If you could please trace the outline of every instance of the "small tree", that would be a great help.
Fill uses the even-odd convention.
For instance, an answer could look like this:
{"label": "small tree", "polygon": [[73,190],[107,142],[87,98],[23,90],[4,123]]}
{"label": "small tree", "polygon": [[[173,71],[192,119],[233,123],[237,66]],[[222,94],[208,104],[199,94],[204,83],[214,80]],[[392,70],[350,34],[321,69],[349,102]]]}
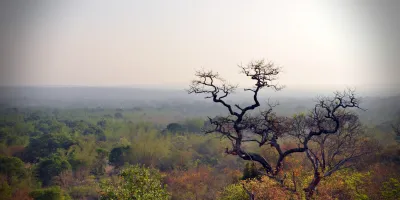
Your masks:
{"label": "small tree", "polygon": [[171,123],[167,125],[166,130],[172,133],[181,133],[185,131],[185,129],[181,124],[177,123]]}
{"label": "small tree", "polygon": [[100,148],[97,148],[96,151],[97,153],[95,161],[94,161],[91,173],[95,175],[104,175],[106,170],[105,169],[107,165],[107,163],[108,151],[104,149]]}
{"label": "small tree", "polygon": [[117,167],[123,166],[125,162],[129,161],[128,160],[127,156],[131,150],[130,146],[120,146],[112,149],[109,155],[109,162],[113,165]]}
{"label": "small tree", "polygon": [[109,181],[101,182],[100,185],[101,190],[100,193],[100,199],[105,200],[119,199],[120,200],[163,200],[170,199],[170,196],[162,182],[162,178],[160,173],[155,169],[151,169],[137,165],[135,165],[122,170],[120,174],[118,179],[114,181]]}
{"label": "small tree", "polygon": [[18,158],[16,157],[12,157],[0,156],[0,175],[4,175],[4,176],[6,179],[8,185],[12,185],[13,183],[14,182],[23,178],[26,176],[26,172],[24,167],[24,163]]}
{"label": "small tree", "polygon": [[71,169],[71,166],[68,161],[59,156],[55,155],[53,155],[49,157],[41,160],[38,165],[36,170],[39,178],[42,182],[43,186],[47,186],[51,184],[53,177],[58,176],[63,172]]}

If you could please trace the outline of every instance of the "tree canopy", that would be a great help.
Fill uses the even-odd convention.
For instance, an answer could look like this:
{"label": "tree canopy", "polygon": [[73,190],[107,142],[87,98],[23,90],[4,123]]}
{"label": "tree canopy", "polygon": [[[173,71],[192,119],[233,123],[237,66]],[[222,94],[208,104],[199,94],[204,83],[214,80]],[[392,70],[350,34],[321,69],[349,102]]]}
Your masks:
{"label": "tree canopy", "polygon": [[166,200],[171,198],[167,191],[165,186],[162,182],[162,177],[160,173],[156,170],[137,165],[124,168],[119,175],[119,179],[115,180],[115,182],[106,181],[101,184],[101,194],[100,199],[107,200],[115,199],[126,200]]}

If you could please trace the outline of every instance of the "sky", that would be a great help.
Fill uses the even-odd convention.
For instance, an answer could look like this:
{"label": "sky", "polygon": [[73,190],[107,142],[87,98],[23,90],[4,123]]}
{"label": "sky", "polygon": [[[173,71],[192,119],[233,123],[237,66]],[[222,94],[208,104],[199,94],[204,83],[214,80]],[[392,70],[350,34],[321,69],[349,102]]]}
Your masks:
{"label": "sky", "polygon": [[264,59],[284,68],[278,82],[289,88],[328,89],[338,89],[346,87],[371,88],[397,88],[400,84],[398,63],[400,26],[398,10],[400,5],[399,1],[346,0],[340,1],[309,1],[203,0],[199,1],[181,0],[148,0],[144,1],[126,0],[115,1],[91,0],[81,0],[27,2],[11,6],[2,22],[7,29],[3,30],[1,38],[3,58],[0,79],[0,85],[59,86],[147,86],[185,88],[194,77],[195,69],[213,69],[232,83],[247,86],[252,83],[239,73],[238,64],[244,65],[253,60]]}

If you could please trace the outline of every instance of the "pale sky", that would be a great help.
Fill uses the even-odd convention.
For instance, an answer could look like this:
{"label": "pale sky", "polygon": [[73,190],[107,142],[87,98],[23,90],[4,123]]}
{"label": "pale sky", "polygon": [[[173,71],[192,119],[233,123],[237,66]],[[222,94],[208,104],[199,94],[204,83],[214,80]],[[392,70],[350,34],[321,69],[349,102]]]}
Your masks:
{"label": "pale sky", "polygon": [[238,72],[237,64],[245,64],[252,60],[264,58],[273,61],[284,69],[279,82],[291,88],[304,87],[321,88],[400,84],[393,74],[400,74],[398,63],[398,41],[396,37],[399,26],[392,14],[397,12],[399,4],[387,1],[381,4],[370,1],[308,1],[226,0],[222,1],[210,0],[191,1],[187,0],[106,1],[96,0],[71,0],[67,1],[48,1],[36,6],[36,10],[26,15],[20,33],[15,35],[10,31],[10,37],[16,40],[11,45],[13,68],[3,66],[0,85],[112,86],[157,85],[185,88],[193,78],[195,70],[202,68],[218,71],[223,77],[234,83],[249,84]]}

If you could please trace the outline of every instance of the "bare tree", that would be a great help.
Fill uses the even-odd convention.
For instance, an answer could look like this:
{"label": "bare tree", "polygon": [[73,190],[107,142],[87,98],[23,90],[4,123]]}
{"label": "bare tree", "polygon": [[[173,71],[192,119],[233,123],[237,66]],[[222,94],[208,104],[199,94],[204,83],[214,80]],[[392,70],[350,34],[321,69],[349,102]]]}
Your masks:
{"label": "bare tree", "polygon": [[[197,71],[196,74],[197,79],[193,80],[188,91],[189,94],[205,94],[206,98],[225,107],[228,112],[228,116],[220,116],[213,118],[208,118],[212,127],[204,131],[207,133],[218,133],[222,136],[230,140],[232,144],[231,148],[226,148],[226,153],[238,156],[243,159],[257,162],[262,165],[266,175],[282,183],[284,181],[277,175],[282,171],[285,159],[290,155],[296,153],[303,153],[308,154],[310,159],[315,163],[316,157],[312,154],[312,150],[308,145],[319,140],[313,138],[334,135],[341,131],[346,123],[351,121],[347,110],[350,108],[359,108],[359,101],[355,96],[354,91],[349,91],[341,93],[337,92],[332,98],[321,98],[307,117],[303,120],[277,116],[273,109],[275,105],[268,104],[270,108],[255,115],[250,113],[260,106],[259,98],[259,91],[265,88],[270,88],[276,91],[282,90],[283,86],[278,85],[276,81],[282,69],[271,62],[266,63],[263,59],[259,61],[251,62],[246,66],[239,65],[241,72],[247,77],[254,81],[254,86],[243,90],[251,93],[253,101],[250,105],[244,106],[228,103],[225,98],[236,91],[237,85],[228,84],[219,74],[212,71]],[[246,151],[243,144],[249,142],[256,142],[260,147],[267,145],[277,152],[278,156],[277,161],[271,161],[256,153]],[[289,149],[283,149],[278,142],[280,138],[294,137],[298,140],[297,147]],[[305,189],[309,197],[312,195],[315,188],[319,181],[313,179],[314,186]],[[326,173],[332,173],[344,165],[339,163],[339,167],[330,168]],[[335,143],[334,139],[329,138],[321,144],[328,142]],[[351,159],[342,159],[343,164]],[[356,154],[349,156],[355,158],[358,154]],[[318,169],[321,163],[318,163]],[[336,161],[337,156],[334,156]]]}
{"label": "bare tree", "polygon": [[[347,168],[352,167],[354,163],[352,161],[374,151],[373,142],[367,139],[364,135],[363,128],[359,120],[358,116],[350,112],[338,112],[337,114],[339,118],[339,127],[335,134],[323,134],[312,138],[308,144],[308,149],[305,151],[306,155],[310,162],[313,170],[313,180],[309,183],[308,187],[304,189],[310,199],[316,187],[322,179],[332,175],[336,171]],[[296,129],[301,128],[299,132],[307,132],[303,129],[310,129],[313,125],[313,115],[309,115],[308,119],[305,117],[296,117],[294,118],[301,118],[295,121],[304,121],[305,127],[293,127],[295,131]],[[298,137],[302,137],[300,134]]]}

